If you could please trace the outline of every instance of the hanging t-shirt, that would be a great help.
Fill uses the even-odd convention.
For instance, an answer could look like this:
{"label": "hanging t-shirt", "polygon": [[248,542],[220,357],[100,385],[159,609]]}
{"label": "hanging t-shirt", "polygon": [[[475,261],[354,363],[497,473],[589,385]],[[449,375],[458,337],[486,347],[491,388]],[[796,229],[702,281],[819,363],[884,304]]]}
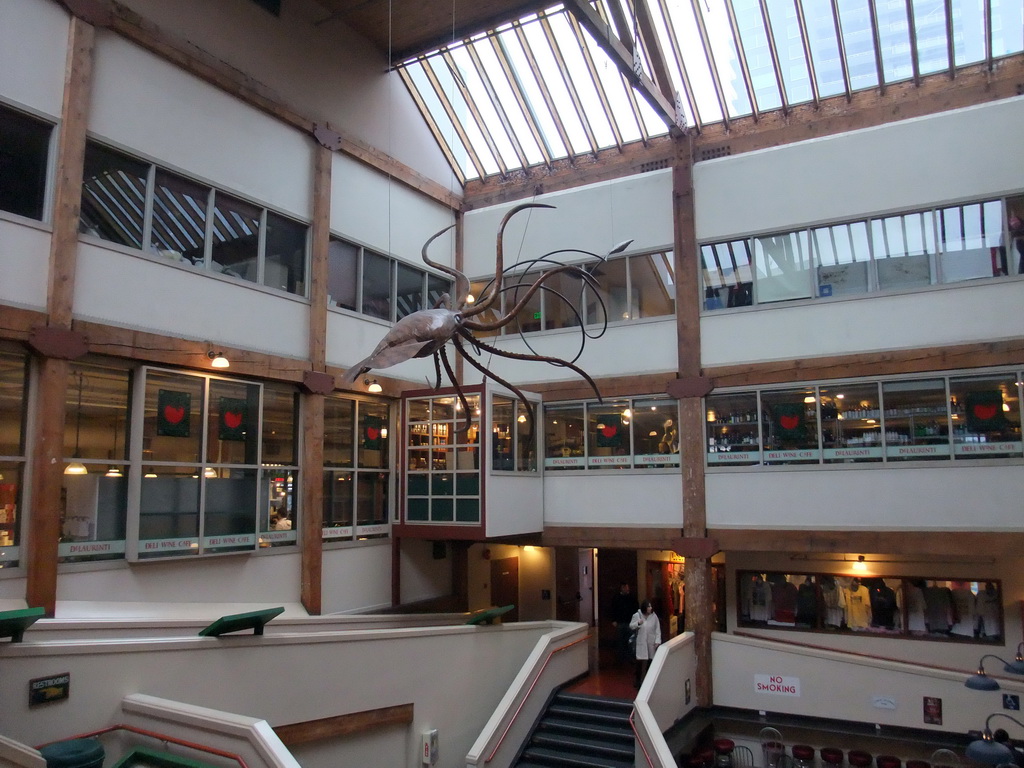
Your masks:
{"label": "hanging t-shirt", "polygon": [[798,589],[797,600],[796,623],[806,625],[813,627],[817,625],[818,607],[816,587],[808,580],[799,585]]}
{"label": "hanging t-shirt", "polygon": [[968,588],[958,588],[951,591],[955,622],[952,626],[951,631],[955,635],[974,637],[977,621],[975,606],[975,594]]}
{"label": "hanging t-shirt", "polygon": [[826,626],[841,627],[845,621],[846,603],[845,590],[841,588],[833,581],[823,581],[822,586],[822,598],[825,605],[825,622]]}
{"label": "hanging t-shirt", "polygon": [[896,592],[886,585],[882,584],[871,590],[871,598],[872,626],[888,629],[895,629],[895,616],[897,607]]}
{"label": "hanging t-shirt", "polygon": [[953,623],[953,607],[951,591],[947,588],[933,586],[924,588],[923,593],[925,604],[925,622],[929,632],[935,632],[948,633]]}
{"label": "hanging t-shirt", "polygon": [[926,632],[927,628],[925,618],[926,605],[924,595],[921,588],[912,584],[907,584],[907,598],[908,630],[911,632]]}
{"label": "hanging t-shirt", "polygon": [[773,618],[774,622],[792,625],[796,623],[796,613],[798,590],[795,585],[787,581],[782,581],[772,585],[771,589],[773,608]]}
{"label": "hanging t-shirt", "polygon": [[978,637],[1002,637],[1002,628],[1000,618],[1000,602],[999,593],[993,588],[986,588],[977,595],[975,607],[977,617]]}
{"label": "hanging t-shirt", "polygon": [[750,594],[750,602],[748,606],[748,615],[752,621],[768,621],[772,614],[772,595],[771,586],[765,581],[759,579],[752,582]]}
{"label": "hanging t-shirt", "polygon": [[864,585],[851,585],[846,594],[847,611],[846,615],[847,625],[852,629],[861,629],[868,628],[871,623],[871,613],[870,592]]}

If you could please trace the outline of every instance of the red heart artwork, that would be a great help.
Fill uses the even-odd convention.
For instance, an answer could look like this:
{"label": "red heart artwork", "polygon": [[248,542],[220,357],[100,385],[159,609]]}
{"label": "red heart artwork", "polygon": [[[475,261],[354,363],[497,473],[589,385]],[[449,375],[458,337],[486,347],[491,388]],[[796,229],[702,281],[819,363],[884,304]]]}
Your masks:
{"label": "red heart artwork", "polygon": [[973,408],[975,417],[981,420],[991,420],[997,415],[997,406],[994,404],[975,404]]}
{"label": "red heart artwork", "polygon": [[236,429],[242,424],[242,414],[238,412],[224,412],[224,425],[231,429]]}
{"label": "red heart artwork", "polygon": [[781,427],[786,430],[794,430],[799,424],[800,420],[798,416],[792,415],[784,415],[780,417],[779,422]]}
{"label": "red heart artwork", "polygon": [[611,438],[617,434],[617,427],[613,426],[606,426],[601,429],[601,433],[603,437],[607,438]]}
{"label": "red heart artwork", "polygon": [[176,406],[166,405],[164,408],[164,420],[170,424],[179,424],[185,415],[185,409],[181,406]]}
{"label": "red heart artwork", "polygon": [[377,428],[371,427],[366,428],[366,436],[368,440],[374,441],[378,439],[380,435],[380,430]]}

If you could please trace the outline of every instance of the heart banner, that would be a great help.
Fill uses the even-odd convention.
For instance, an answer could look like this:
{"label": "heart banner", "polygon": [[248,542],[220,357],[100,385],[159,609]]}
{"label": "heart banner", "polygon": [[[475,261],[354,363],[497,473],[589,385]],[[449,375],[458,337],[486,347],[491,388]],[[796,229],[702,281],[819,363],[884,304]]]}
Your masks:
{"label": "heart banner", "polygon": [[229,441],[245,441],[248,431],[248,405],[246,400],[237,398],[221,397],[219,401],[219,439]]}
{"label": "heart banner", "polygon": [[363,417],[362,421],[363,425],[363,448],[369,450],[382,450],[384,441],[383,434],[384,420],[379,417],[368,415]]}
{"label": "heart banner", "polygon": [[191,393],[183,392],[162,389],[158,391],[157,414],[157,436],[190,437],[191,403]]}
{"label": "heart banner", "polygon": [[1004,428],[1006,421],[1002,407],[1003,403],[1001,391],[974,391],[967,394],[965,400],[967,423],[968,430],[972,432],[987,432],[998,431]]}

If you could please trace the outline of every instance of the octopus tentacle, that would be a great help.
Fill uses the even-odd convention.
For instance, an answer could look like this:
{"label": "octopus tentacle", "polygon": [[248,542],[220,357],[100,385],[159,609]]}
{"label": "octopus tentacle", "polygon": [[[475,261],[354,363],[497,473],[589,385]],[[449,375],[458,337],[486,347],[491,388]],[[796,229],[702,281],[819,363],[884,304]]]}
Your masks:
{"label": "octopus tentacle", "polygon": [[453,369],[448,359],[446,351],[443,347],[439,352],[439,355],[450,380],[454,387],[466,417],[465,425],[461,428],[456,430],[456,433],[467,432],[471,424],[471,417],[470,408],[467,400]]}
{"label": "octopus tentacle", "polygon": [[535,441],[535,416],[533,406],[520,389],[488,369],[469,355],[463,347],[460,337],[453,337],[455,347],[469,363],[485,376],[494,380],[514,393],[526,409],[530,426],[529,431],[529,439],[532,446]]}

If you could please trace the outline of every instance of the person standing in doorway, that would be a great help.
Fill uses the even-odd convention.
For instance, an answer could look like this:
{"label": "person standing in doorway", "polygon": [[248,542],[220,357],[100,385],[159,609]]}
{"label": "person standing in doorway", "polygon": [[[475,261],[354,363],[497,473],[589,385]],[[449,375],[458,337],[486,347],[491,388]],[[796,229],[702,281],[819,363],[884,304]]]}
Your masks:
{"label": "person standing in doorway", "polygon": [[613,598],[610,612],[612,620],[612,625],[616,632],[616,659],[621,666],[632,662],[631,653],[629,647],[629,637],[631,633],[630,621],[637,609],[637,602],[632,594],[629,583],[621,582],[619,591]]}
{"label": "person standing in doorway", "polygon": [[661,633],[660,622],[650,600],[645,600],[634,615],[629,624],[630,629],[636,631],[635,652],[636,650],[635,685],[639,688],[648,670],[650,661],[661,642]]}

